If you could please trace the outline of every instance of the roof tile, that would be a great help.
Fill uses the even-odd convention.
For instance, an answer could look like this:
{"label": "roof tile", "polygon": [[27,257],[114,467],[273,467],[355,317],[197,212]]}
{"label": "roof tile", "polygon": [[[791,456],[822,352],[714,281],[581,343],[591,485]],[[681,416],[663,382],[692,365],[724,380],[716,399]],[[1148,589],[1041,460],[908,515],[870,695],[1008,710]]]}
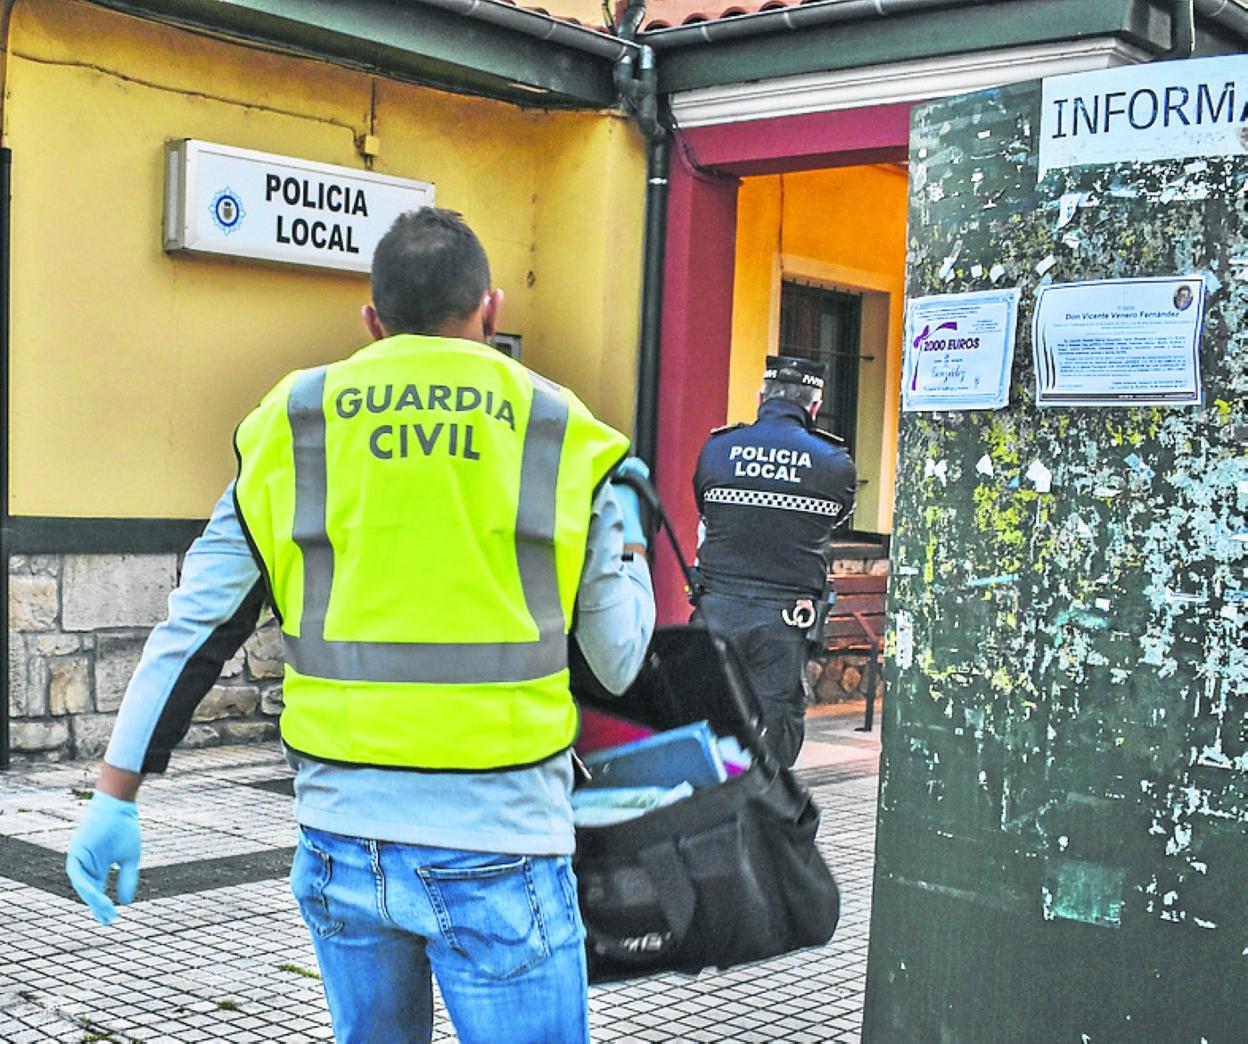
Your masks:
{"label": "roof tile", "polygon": [[[705,0],[647,0],[641,30],[649,31],[784,8],[816,0]],[[545,0],[539,5],[509,0],[502,0],[515,6],[587,28],[606,30],[608,14],[615,25],[620,22],[627,7],[627,0]]]}
{"label": "roof tile", "polygon": [[646,17],[643,23],[643,31],[650,31],[754,13],[798,5],[804,0],[747,0],[743,3],[738,0],[648,0],[646,7]]}

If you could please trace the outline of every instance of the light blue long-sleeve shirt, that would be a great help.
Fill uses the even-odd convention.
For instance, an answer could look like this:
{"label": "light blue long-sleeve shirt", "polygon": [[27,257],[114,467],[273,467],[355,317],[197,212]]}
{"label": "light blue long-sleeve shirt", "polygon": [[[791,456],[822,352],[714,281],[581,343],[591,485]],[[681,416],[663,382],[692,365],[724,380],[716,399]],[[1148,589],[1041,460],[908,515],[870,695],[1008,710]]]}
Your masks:
{"label": "light blue long-sleeve shirt", "polygon": [[[575,849],[570,800],[573,769],[567,751],[532,767],[486,772],[427,772],[332,765],[286,752],[287,759],[296,770],[294,818],[303,825],[351,836],[460,849],[531,855],[569,854]],[[162,771],[197,705],[211,687],[224,664],[252,631],[264,598],[261,577],[237,516],[232,483],[218,502],[205,529],[187,552],[178,588],[170,595],[168,619],[153,630],[125,694],[105,757],[109,765],[133,771]],[[623,559],[623,521],[611,483],[604,483],[593,504],[584,566],[578,592],[574,636],[595,676],[611,691],[623,691],[639,670],[654,627],[655,609],[649,574],[644,559]]]}

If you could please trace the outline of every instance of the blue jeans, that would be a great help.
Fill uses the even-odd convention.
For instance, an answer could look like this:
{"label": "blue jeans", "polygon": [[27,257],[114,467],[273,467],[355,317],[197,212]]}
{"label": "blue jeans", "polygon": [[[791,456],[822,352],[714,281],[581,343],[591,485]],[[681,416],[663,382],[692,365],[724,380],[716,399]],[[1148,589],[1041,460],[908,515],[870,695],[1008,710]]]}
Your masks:
{"label": "blue jeans", "polygon": [[434,976],[462,1044],[582,1044],[589,1039],[584,933],[570,858],[497,855],[352,838],[302,827],[291,874],[291,886],[313,940],[337,1042],[392,1044],[431,1041],[433,1009],[431,971]]}

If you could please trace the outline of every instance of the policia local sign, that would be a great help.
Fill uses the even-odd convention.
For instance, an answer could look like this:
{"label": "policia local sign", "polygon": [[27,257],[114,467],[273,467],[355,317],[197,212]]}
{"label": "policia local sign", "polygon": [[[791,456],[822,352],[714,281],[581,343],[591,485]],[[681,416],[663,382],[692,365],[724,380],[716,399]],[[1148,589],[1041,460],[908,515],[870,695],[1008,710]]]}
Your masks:
{"label": "policia local sign", "polygon": [[167,150],[164,249],[219,254],[277,262],[368,272],[375,246],[399,214],[435,203],[433,184],[187,139],[171,143]]}

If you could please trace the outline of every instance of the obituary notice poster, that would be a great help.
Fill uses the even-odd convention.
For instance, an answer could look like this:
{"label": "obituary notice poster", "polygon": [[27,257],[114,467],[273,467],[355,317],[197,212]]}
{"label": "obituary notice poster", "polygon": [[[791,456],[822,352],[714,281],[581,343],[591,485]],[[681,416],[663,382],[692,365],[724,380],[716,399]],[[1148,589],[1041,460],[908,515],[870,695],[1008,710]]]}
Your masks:
{"label": "obituary notice poster", "polygon": [[1199,348],[1204,302],[1204,281],[1198,276],[1107,280],[1046,286],[1039,291],[1032,330],[1038,406],[1094,406],[1193,405],[1201,403]]}

